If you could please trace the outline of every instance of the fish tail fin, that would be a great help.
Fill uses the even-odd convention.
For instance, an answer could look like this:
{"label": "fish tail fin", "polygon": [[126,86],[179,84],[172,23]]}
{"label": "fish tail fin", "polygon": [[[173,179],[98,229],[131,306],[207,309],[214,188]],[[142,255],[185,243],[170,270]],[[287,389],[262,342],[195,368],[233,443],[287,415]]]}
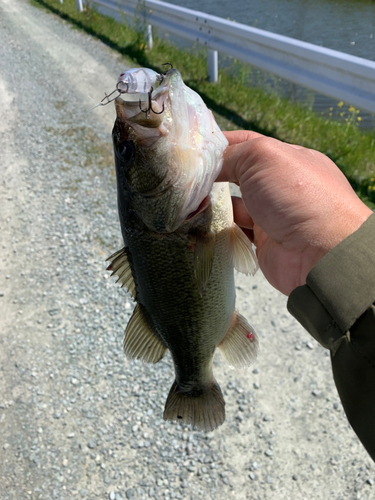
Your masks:
{"label": "fish tail fin", "polygon": [[198,430],[209,432],[220,426],[225,421],[225,402],[220,388],[216,381],[213,379],[212,383],[207,386],[187,391],[179,388],[176,380],[172,385],[166,402],[163,416],[164,420],[176,421],[185,424],[189,424]]}

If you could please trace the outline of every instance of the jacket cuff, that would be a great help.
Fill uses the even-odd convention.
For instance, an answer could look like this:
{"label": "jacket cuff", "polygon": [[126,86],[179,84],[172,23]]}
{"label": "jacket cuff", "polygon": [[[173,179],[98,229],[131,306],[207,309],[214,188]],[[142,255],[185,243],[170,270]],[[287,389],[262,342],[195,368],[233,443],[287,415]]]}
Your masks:
{"label": "jacket cuff", "polygon": [[360,228],[325,255],[312,269],[306,279],[306,285],[298,287],[290,294],[287,306],[290,313],[325,347],[332,348],[332,344],[345,334],[355,322],[375,301],[375,213],[364,222]]}

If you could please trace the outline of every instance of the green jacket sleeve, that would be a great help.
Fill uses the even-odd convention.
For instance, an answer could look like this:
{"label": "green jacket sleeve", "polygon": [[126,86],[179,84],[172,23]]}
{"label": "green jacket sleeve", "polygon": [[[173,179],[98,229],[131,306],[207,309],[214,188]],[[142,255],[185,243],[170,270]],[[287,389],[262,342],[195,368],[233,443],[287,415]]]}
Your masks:
{"label": "green jacket sleeve", "polygon": [[306,284],[293,290],[288,301],[288,310],[322,346],[330,350],[334,380],[349,422],[374,461],[375,459],[375,213],[354,233],[323,257],[310,272],[306,280]]}

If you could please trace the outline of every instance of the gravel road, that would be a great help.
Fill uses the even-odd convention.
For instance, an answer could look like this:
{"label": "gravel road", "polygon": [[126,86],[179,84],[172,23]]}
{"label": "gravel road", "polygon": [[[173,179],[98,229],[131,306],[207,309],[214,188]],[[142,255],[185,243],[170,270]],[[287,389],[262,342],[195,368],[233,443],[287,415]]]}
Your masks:
{"label": "gravel road", "polygon": [[225,394],[228,420],[216,432],[205,435],[162,420],[163,406],[174,376],[169,355],[155,367],[127,360],[122,352],[123,330],[134,306],[127,295],[108,279],[104,261],[109,254],[121,247],[110,133],[114,117],[114,107],[91,109],[113,86],[120,71],[130,64],[100,42],[75,30],[55,16],[35,8],[23,0],[0,0],[0,154],[1,164],[0,199],[0,499],[89,499],[255,499],[287,500],[302,499],[375,499],[374,466],[349,426],[334,387],[328,354],[286,312],[286,298],[271,288],[259,272],[253,279],[237,275],[237,301],[240,312],[247,317],[259,333],[261,349],[257,363],[245,372],[229,370],[218,353],[215,359],[215,374]]}

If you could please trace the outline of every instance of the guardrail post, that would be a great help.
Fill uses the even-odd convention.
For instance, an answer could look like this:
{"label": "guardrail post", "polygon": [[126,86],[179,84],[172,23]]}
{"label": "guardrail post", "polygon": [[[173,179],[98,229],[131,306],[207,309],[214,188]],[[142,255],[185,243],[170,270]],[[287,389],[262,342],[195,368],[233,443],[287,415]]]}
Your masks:
{"label": "guardrail post", "polygon": [[78,10],[80,12],[84,11],[83,10],[82,0],[76,0],[77,11]]}
{"label": "guardrail post", "polygon": [[217,82],[218,80],[218,52],[215,50],[207,49],[207,55],[208,77],[208,81],[211,82]]}
{"label": "guardrail post", "polygon": [[150,49],[150,51],[153,47],[152,28],[152,25],[150,24],[148,24],[147,27],[147,41],[148,49]]}

